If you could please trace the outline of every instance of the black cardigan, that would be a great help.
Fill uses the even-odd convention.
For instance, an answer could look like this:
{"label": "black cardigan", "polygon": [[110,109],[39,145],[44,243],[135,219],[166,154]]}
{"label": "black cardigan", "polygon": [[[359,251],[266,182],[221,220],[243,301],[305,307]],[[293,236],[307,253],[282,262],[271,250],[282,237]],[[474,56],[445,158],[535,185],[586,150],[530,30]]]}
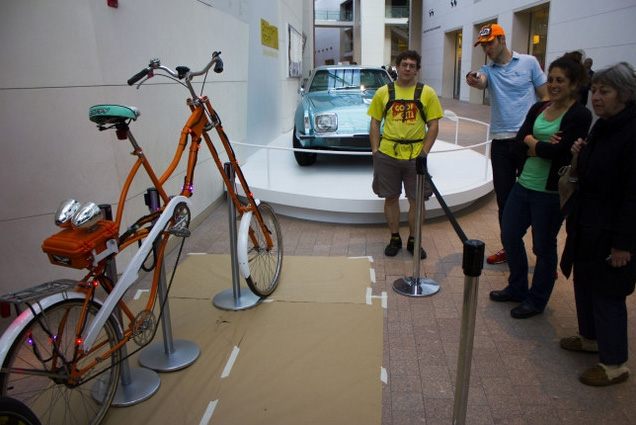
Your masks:
{"label": "black cardigan", "polygon": [[579,159],[580,210],[578,216],[579,225],[598,227],[612,233],[612,248],[636,252],[636,106],[632,103],[616,115],[608,120],[599,119],[594,126],[589,138],[589,144],[582,149]]}
{"label": "black cardigan", "polygon": [[[599,119],[593,127],[588,138],[588,144],[582,149],[578,159],[579,187],[574,196],[573,212],[568,216],[566,227],[568,233],[561,263],[564,274],[568,276],[573,263],[580,273],[579,283],[592,287],[595,292],[600,292],[614,296],[625,296],[633,292],[636,278],[636,105],[632,101],[618,114],[608,119]],[[626,267],[619,268],[610,268],[605,265],[605,259],[610,253],[611,248],[629,251],[633,257]]]}
{"label": "black cardigan", "polygon": [[[579,138],[586,138],[592,119],[592,115],[590,111],[579,102],[575,102],[565,113],[561,122],[560,128],[562,140],[559,144],[541,143],[537,143],[535,150],[538,157],[552,160],[552,162],[546,185],[546,190],[553,191],[557,191],[559,177],[558,172],[561,167],[570,163],[572,156],[570,149],[573,143]],[[547,102],[538,102],[531,107],[516,137],[516,142],[524,145],[527,152],[527,146],[523,141],[526,136],[533,133],[534,122]]]}

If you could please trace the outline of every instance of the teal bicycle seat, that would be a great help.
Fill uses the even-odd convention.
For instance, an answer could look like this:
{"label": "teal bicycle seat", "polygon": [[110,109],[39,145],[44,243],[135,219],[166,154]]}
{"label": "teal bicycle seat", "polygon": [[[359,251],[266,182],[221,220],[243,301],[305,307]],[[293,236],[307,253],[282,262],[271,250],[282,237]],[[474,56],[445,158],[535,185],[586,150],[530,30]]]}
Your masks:
{"label": "teal bicycle seat", "polygon": [[134,121],[140,116],[140,110],[134,107],[110,104],[103,104],[90,107],[89,112],[89,120],[100,125],[109,124],[115,124],[124,122],[130,119]]}

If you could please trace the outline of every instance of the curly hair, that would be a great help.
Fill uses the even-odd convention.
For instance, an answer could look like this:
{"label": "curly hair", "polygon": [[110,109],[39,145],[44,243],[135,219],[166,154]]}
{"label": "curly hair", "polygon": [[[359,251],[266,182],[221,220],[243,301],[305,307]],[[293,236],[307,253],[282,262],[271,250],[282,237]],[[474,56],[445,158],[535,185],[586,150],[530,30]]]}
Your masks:
{"label": "curly hair", "polygon": [[419,70],[421,66],[421,57],[419,53],[413,50],[402,51],[397,57],[396,60],[396,66],[398,66],[399,67],[401,62],[405,59],[410,59],[416,61],[417,69]]}
{"label": "curly hair", "polygon": [[582,56],[580,52],[569,52],[565,54],[551,63],[548,70],[549,71],[556,67],[562,70],[570,81],[574,82],[579,87],[583,86],[589,82],[589,76],[581,60]]}

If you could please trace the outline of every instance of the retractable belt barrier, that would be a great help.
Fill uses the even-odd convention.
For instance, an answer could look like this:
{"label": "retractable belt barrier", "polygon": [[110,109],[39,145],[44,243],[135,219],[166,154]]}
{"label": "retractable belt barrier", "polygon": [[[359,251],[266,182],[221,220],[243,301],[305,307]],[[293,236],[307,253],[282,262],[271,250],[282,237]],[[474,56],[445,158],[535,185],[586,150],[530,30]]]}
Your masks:
{"label": "retractable belt barrier", "polygon": [[[475,326],[478,285],[483,266],[485,245],[482,241],[469,239],[463,231],[428,173],[426,157],[416,157],[417,178],[416,223],[421,223],[423,205],[424,179],[428,179],[437,200],[463,244],[463,251],[462,266],[465,277],[459,351],[453,417],[453,424],[465,425]],[[395,291],[401,294],[409,296],[429,296],[439,292],[439,285],[431,279],[419,277],[420,256],[418,250],[421,245],[421,224],[416,230],[414,249],[414,277],[405,277],[394,282],[393,286]]]}

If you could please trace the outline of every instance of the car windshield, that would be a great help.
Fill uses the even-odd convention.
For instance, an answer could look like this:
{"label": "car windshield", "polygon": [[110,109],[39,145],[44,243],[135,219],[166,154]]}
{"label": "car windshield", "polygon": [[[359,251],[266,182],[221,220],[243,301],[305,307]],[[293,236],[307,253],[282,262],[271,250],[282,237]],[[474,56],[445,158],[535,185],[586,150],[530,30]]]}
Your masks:
{"label": "car windshield", "polygon": [[316,71],[309,88],[309,92],[325,91],[335,89],[352,89],[375,90],[391,81],[386,72],[382,70],[362,69],[357,68],[353,69],[341,68],[343,69],[332,69]]}

